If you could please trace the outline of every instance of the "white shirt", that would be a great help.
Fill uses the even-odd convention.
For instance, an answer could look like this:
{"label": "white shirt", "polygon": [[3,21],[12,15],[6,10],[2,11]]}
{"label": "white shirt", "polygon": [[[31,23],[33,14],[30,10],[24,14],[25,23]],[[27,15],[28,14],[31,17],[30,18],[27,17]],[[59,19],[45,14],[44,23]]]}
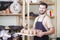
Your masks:
{"label": "white shirt", "polygon": [[[46,13],[42,15],[40,15],[39,16],[35,18],[34,24],[33,24],[33,28],[35,28],[35,24],[37,21],[42,22],[43,26],[46,28],[46,30],[48,30],[48,28],[50,28],[54,26],[52,25],[50,17]],[[44,19],[43,18],[44,18]],[[42,21],[43,20],[43,21]]]}

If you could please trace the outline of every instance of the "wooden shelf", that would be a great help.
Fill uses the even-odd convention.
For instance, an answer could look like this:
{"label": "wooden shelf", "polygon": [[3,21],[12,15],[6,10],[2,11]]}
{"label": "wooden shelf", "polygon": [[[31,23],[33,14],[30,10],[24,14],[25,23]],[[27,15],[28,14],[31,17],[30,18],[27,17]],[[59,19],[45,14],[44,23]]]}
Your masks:
{"label": "wooden shelf", "polygon": [[[35,16],[29,16],[30,19],[35,19],[37,17]],[[55,16],[51,17],[49,18],[55,18],[53,17]],[[27,17],[26,16],[26,18],[27,18]]]}
{"label": "wooden shelf", "polygon": [[30,16],[30,19],[32,19],[36,18],[36,16]]}
{"label": "wooden shelf", "polygon": [[0,16],[22,16],[22,14],[20,13],[16,14],[8,13],[0,13]]}
{"label": "wooden shelf", "polygon": [[[35,19],[37,17],[35,16],[29,16],[30,19]],[[26,16],[26,18],[27,18],[27,17]]]}
{"label": "wooden shelf", "polygon": [[[45,2],[49,5],[54,5],[56,3],[50,2]],[[30,5],[40,5],[40,3],[30,3]]]}
{"label": "wooden shelf", "polygon": [[[56,3],[54,2],[45,2],[49,5],[54,5]],[[30,5],[40,5],[40,1],[39,3],[30,3]],[[22,2],[21,5],[23,5]]]}
{"label": "wooden shelf", "polygon": [[53,16],[49,17],[53,19],[55,17]]}

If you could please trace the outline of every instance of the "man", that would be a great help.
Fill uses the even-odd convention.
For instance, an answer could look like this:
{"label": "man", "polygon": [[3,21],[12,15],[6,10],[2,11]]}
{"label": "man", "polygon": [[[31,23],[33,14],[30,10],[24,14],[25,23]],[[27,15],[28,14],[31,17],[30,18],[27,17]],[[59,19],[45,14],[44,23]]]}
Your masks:
{"label": "man", "polygon": [[49,39],[48,35],[53,34],[55,30],[54,29],[53,24],[52,26],[50,18],[46,13],[48,5],[46,3],[42,2],[40,3],[39,12],[39,16],[35,18],[34,24],[33,27],[36,31],[36,36],[34,36],[34,40],[49,40]]}

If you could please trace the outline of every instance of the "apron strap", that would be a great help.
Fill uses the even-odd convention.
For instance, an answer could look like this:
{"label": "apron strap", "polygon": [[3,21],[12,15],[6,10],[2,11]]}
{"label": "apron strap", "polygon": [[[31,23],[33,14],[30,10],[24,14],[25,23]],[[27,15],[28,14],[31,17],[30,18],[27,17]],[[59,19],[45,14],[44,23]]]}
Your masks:
{"label": "apron strap", "polygon": [[45,15],[42,20],[42,22],[43,22],[46,15]]}
{"label": "apron strap", "polygon": [[[43,23],[45,17],[47,16],[45,15],[42,20],[42,23]],[[45,24],[45,26],[44,26],[46,30],[49,30],[47,29],[47,25]],[[46,26],[46,27],[45,27]]]}

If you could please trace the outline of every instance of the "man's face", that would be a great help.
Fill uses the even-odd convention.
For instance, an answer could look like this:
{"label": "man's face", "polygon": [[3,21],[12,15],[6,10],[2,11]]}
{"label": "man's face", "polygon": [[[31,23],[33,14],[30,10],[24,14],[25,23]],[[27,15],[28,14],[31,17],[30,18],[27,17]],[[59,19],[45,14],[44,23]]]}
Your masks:
{"label": "man's face", "polygon": [[45,13],[47,9],[45,5],[40,5],[39,10],[39,12],[41,15]]}

